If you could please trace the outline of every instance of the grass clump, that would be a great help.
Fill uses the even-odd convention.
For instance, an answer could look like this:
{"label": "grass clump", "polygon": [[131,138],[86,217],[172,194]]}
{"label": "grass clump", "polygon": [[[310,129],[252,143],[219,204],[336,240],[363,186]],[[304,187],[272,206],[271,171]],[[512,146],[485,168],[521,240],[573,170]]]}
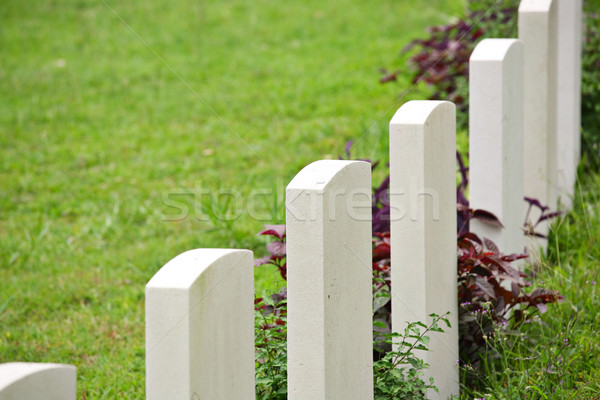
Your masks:
{"label": "grass clump", "polygon": [[597,333],[600,328],[598,313],[600,306],[600,293],[597,286],[600,281],[600,248],[597,244],[600,233],[600,213],[596,210],[600,200],[600,174],[581,176],[572,211],[555,223],[550,236],[547,255],[538,266],[527,271],[533,276],[533,286],[551,288],[560,292],[565,300],[552,306],[546,313],[534,316],[531,321],[516,331],[508,331],[489,336],[483,366],[477,371],[467,364],[463,368],[463,398],[505,399],[510,398],[537,399],[572,399],[595,398],[600,396],[600,342]]}

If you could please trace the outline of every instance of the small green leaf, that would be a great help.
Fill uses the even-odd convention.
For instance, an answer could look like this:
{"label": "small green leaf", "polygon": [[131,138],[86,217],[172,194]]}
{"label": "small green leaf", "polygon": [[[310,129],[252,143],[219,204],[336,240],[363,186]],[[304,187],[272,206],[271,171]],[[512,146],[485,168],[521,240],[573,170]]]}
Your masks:
{"label": "small green leaf", "polygon": [[387,327],[385,323],[381,321],[374,321],[373,324],[373,326],[380,328],[386,329],[385,328]]}
{"label": "small green leaf", "polygon": [[420,364],[420,361],[414,358],[410,357],[406,360],[415,368],[419,368]]}

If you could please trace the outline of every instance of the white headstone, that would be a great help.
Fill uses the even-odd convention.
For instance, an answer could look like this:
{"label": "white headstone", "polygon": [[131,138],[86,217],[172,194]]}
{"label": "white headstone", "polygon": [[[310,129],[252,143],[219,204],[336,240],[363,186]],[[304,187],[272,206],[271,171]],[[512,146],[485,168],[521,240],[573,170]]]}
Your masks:
{"label": "white headstone", "polygon": [[76,369],[73,365],[42,363],[34,363],[12,362],[8,363],[0,364],[0,400],[76,400]]}
{"label": "white headstone", "polygon": [[418,354],[431,366],[425,373],[427,378],[431,376],[440,392],[427,394],[433,399],[447,399],[450,395],[459,393],[458,358],[457,254],[456,239],[457,232],[456,193],[456,130],[455,105],[444,101],[411,101],[402,106],[393,117],[390,124],[390,203],[391,207],[392,327],[395,332],[403,333],[407,323],[419,321],[425,323],[431,322],[430,313],[443,314],[450,311],[451,328],[444,333],[431,332],[430,351]]}
{"label": "white headstone", "polygon": [[[557,205],[557,181],[558,177],[556,119],[557,107],[557,47],[558,37],[557,0],[522,0],[519,7],[519,38],[524,44],[524,156],[524,195],[533,198],[555,210]],[[548,233],[548,223],[537,227],[541,234]],[[537,221],[537,215],[532,215],[532,222]],[[545,240],[541,245],[546,246]]]}
{"label": "white headstone", "polygon": [[288,289],[288,400],[340,400],[373,398],[372,353],[373,346],[372,319],[371,188],[371,168],[369,163],[357,161],[322,160],[308,165],[291,181],[286,190],[286,218]]}
{"label": "white headstone", "polygon": [[504,229],[479,220],[471,220],[470,230],[482,237],[492,240],[503,253],[522,253],[525,246],[524,234],[522,230],[525,216],[523,211],[523,45],[519,40],[509,39],[485,39],[478,44],[470,57],[469,76],[469,191],[471,208],[489,211],[496,215],[503,223]]}
{"label": "white headstone", "polygon": [[581,91],[581,69],[583,16],[581,0],[558,0],[558,87],[557,138],[558,160],[558,180],[560,200],[563,205],[570,209],[572,197],[574,193],[580,156]]}
{"label": "white headstone", "polygon": [[253,261],[252,252],[247,250],[211,249],[199,249],[186,252],[171,260],[156,273],[146,286],[146,394],[148,400],[168,400],[232,399],[249,400],[255,398],[254,374],[254,356]]}

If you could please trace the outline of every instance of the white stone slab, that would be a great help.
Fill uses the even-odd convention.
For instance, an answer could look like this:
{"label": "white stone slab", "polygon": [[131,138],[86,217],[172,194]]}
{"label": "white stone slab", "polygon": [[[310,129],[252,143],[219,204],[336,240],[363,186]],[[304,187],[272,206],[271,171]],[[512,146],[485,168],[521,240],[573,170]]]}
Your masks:
{"label": "white stone slab", "polygon": [[[555,210],[557,205],[557,185],[558,177],[556,119],[557,107],[557,47],[558,37],[557,0],[522,0],[519,9],[519,38],[524,45],[524,195],[540,201]],[[548,223],[537,228],[545,235],[548,231]],[[537,220],[537,215],[533,215],[533,222]],[[545,247],[545,242],[540,244]]]}
{"label": "white stone slab", "polygon": [[391,222],[392,292],[392,329],[402,334],[408,322],[430,322],[429,313],[443,314],[449,311],[452,328],[443,333],[432,333],[428,351],[418,354],[432,367],[425,371],[426,378],[432,376],[440,393],[429,392],[429,399],[444,399],[459,393],[458,372],[458,334],[456,218],[456,124],[454,103],[441,101],[411,101],[402,106],[393,117],[390,124],[390,201],[392,209]]}
{"label": "white stone slab", "polygon": [[478,220],[471,220],[470,230],[482,237],[486,237],[494,242],[504,254],[524,252],[525,242],[522,228],[524,222],[523,203],[523,45],[519,40],[509,39],[485,39],[479,43],[471,55],[469,72],[469,191],[471,208],[489,211],[496,215],[504,225],[503,229]]}
{"label": "white stone slab", "polygon": [[186,252],[171,260],[156,273],[146,286],[146,394],[148,400],[186,400],[207,399],[223,400],[234,399],[247,400],[255,398],[254,368],[253,256],[250,250],[198,249]]}
{"label": "white stone slab", "polygon": [[558,0],[558,89],[557,138],[558,160],[558,180],[560,201],[567,208],[571,208],[572,198],[574,194],[577,175],[577,169],[580,159],[580,145],[581,105],[581,69],[583,17],[581,0]]}
{"label": "white stone slab", "polygon": [[0,364],[0,400],[76,400],[76,368],[71,365],[46,363],[36,363],[12,362],[8,363]]}
{"label": "white stone slab", "polygon": [[357,161],[322,160],[308,165],[291,181],[286,190],[286,218],[288,283],[288,400],[340,400],[373,398],[372,353],[373,345],[372,320],[371,201],[371,168],[369,163]]}

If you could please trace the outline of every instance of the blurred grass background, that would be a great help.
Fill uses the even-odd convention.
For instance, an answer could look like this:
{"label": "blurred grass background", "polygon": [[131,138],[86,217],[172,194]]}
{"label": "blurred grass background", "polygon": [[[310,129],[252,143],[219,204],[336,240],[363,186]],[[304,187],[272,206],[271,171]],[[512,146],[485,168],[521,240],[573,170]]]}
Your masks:
{"label": "blurred grass background", "polygon": [[[232,0],[203,2],[154,0],[119,2],[107,0],[3,0],[0,9],[0,362],[19,361],[62,362],[77,365],[79,398],[144,398],[144,285],[161,266],[181,252],[198,247],[244,247],[263,252],[263,242],[255,236],[265,223],[284,222],[283,193],[286,184],[304,165],[321,158],[337,158],[350,138],[356,141],[353,156],[387,161],[387,123],[398,107],[409,99],[423,98],[423,88],[414,88],[400,100],[398,85],[379,85],[379,69],[397,60],[399,50],[413,38],[423,35],[426,26],[445,23],[464,13],[465,0],[359,2],[354,0],[288,2]],[[281,283],[275,271],[260,269],[256,278],[259,289],[276,288]],[[400,87],[411,89],[410,83],[400,76]],[[184,206],[189,210],[185,219],[178,215]]]}

